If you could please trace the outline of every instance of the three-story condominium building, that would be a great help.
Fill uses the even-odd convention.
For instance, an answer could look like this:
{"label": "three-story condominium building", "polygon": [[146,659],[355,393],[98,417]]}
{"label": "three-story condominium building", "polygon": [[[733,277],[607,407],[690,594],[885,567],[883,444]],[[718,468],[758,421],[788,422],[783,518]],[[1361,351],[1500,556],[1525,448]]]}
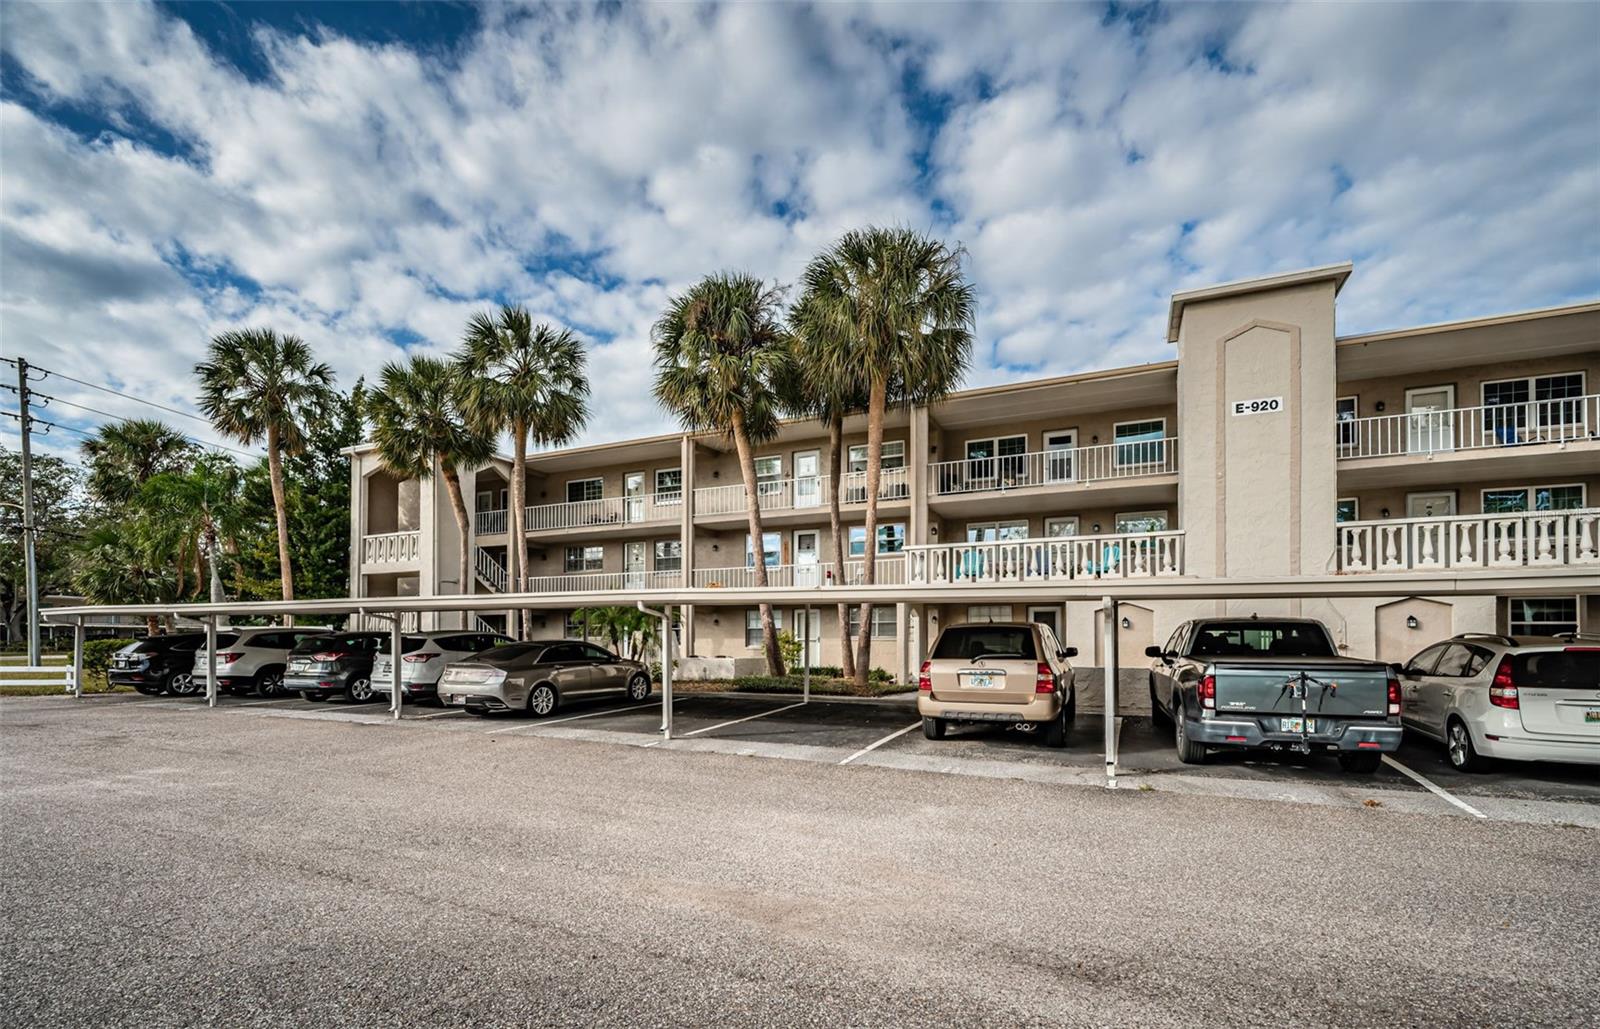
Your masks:
{"label": "three-story condominium building", "polygon": [[[1344,337],[1335,333],[1336,299],[1352,268],[1347,264],[1175,293],[1169,309],[1170,361],[962,391],[934,405],[893,412],[886,430],[876,538],[865,538],[865,419],[849,420],[838,480],[829,477],[825,428],[792,421],[755,456],[764,538],[748,537],[743,483],[730,442],[714,435],[677,433],[530,456],[525,525],[508,524],[509,460],[462,471],[471,513],[469,582],[456,582],[457,529],[439,482],[397,481],[367,447],[352,448],[352,584],[360,597],[506,592],[510,533],[527,535],[531,592],[615,592],[619,604],[641,589],[750,587],[759,561],[772,587],[818,587],[806,617],[787,603],[774,612],[784,628],[806,635],[813,663],[839,664],[839,633],[829,585],[859,582],[867,548],[876,550],[876,582],[919,585],[1202,577],[1281,578],[1454,572],[1489,577],[1538,567],[1571,571],[1549,595],[1431,597],[1422,595],[1253,602],[1194,600],[1122,604],[1118,649],[1133,656],[1194,614],[1283,611],[1323,617],[1351,653],[1401,661],[1427,643],[1464,630],[1523,633],[1600,629],[1600,302]],[[901,673],[941,625],[980,619],[1042,619],[1098,661],[1101,610],[1088,600],[1059,603],[883,605],[874,608],[875,662]],[[757,611],[704,605],[684,611],[681,651],[690,656],[758,657]],[[838,496],[848,529],[837,553],[829,529],[829,496]],[[558,614],[540,610],[533,618],[548,633],[579,631]]]}

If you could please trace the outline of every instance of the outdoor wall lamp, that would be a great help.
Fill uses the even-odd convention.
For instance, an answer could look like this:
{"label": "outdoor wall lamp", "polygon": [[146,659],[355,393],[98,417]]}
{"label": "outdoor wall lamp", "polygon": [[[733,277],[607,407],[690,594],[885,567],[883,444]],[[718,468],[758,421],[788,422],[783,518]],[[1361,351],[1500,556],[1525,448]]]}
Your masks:
{"label": "outdoor wall lamp", "polygon": [[720,470],[716,470],[714,469],[712,473],[712,478],[715,479],[720,478]]}
{"label": "outdoor wall lamp", "polygon": [[1125,616],[1121,620],[1121,627],[1124,629],[1131,629],[1132,627],[1131,620]]}
{"label": "outdoor wall lamp", "polygon": [[1386,406],[1383,401],[1378,401],[1375,405],[1375,411],[1380,413],[1384,411]]}
{"label": "outdoor wall lamp", "polygon": [[711,549],[714,553],[719,551],[719,545],[716,543],[711,543]]}
{"label": "outdoor wall lamp", "polygon": [[1096,534],[1100,533],[1102,528],[1101,523],[1093,523],[1091,527],[1091,531]]}
{"label": "outdoor wall lamp", "polygon": [[1386,518],[1390,517],[1390,510],[1386,507],[1381,509],[1380,514],[1382,518]]}
{"label": "outdoor wall lamp", "polygon": [[1407,629],[1414,630],[1419,629],[1420,625],[1418,618],[1414,615],[1408,615],[1406,622]]}

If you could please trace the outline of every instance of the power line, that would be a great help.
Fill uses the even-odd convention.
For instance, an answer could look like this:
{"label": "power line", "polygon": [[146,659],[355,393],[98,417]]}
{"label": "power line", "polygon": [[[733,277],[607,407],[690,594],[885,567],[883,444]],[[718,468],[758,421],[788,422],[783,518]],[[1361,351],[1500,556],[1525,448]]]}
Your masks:
{"label": "power line", "polygon": [[30,365],[40,371],[46,376],[53,376],[93,389],[125,399],[130,400],[173,414],[188,418],[210,426],[209,420],[200,415],[172,407],[129,394],[103,385],[83,380],[52,370]]}
{"label": "power line", "polygon": [[[42,398],[47,402],[53,402],[62,404],[105,417],[124,422],[134,421],[131,417],[115,414],[30,389],[31,394]],[[199,446],[223,450],[249,458],[259,458],[264,456],[257,452],[249,452],[219,444],[208,442],[186,434],[179,434]],[[87,436],[94,435],[64,426],[57,425],[70,431],[79,432]],[[43,421],[34,417],[33,421]]]}

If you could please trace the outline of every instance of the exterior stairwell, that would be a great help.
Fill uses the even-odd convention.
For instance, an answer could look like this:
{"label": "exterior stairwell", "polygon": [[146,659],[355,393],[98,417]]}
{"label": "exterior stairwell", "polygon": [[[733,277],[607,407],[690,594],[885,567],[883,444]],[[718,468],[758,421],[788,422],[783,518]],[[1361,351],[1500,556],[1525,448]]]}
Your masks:
{"label": "exterior stairwell", "polygon": [[478,581],[495,592],[508,592],[508,571],[486,548],[479,547],[476,552],[475,571]]}

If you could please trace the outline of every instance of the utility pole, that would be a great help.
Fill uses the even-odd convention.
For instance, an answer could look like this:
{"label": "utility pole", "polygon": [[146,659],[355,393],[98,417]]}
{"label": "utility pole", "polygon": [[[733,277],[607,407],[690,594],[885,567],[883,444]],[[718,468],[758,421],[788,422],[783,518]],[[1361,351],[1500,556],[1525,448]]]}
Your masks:
{"label": "utility pole", "polygon": [[32,500],[32,481],[29,400],[26,360],[18,356],[17,362],[21,448],[22,506],[22,525],[26,574],[29,664],[36,667],[41,663],[38,583],[35,550],[36,529]]}

